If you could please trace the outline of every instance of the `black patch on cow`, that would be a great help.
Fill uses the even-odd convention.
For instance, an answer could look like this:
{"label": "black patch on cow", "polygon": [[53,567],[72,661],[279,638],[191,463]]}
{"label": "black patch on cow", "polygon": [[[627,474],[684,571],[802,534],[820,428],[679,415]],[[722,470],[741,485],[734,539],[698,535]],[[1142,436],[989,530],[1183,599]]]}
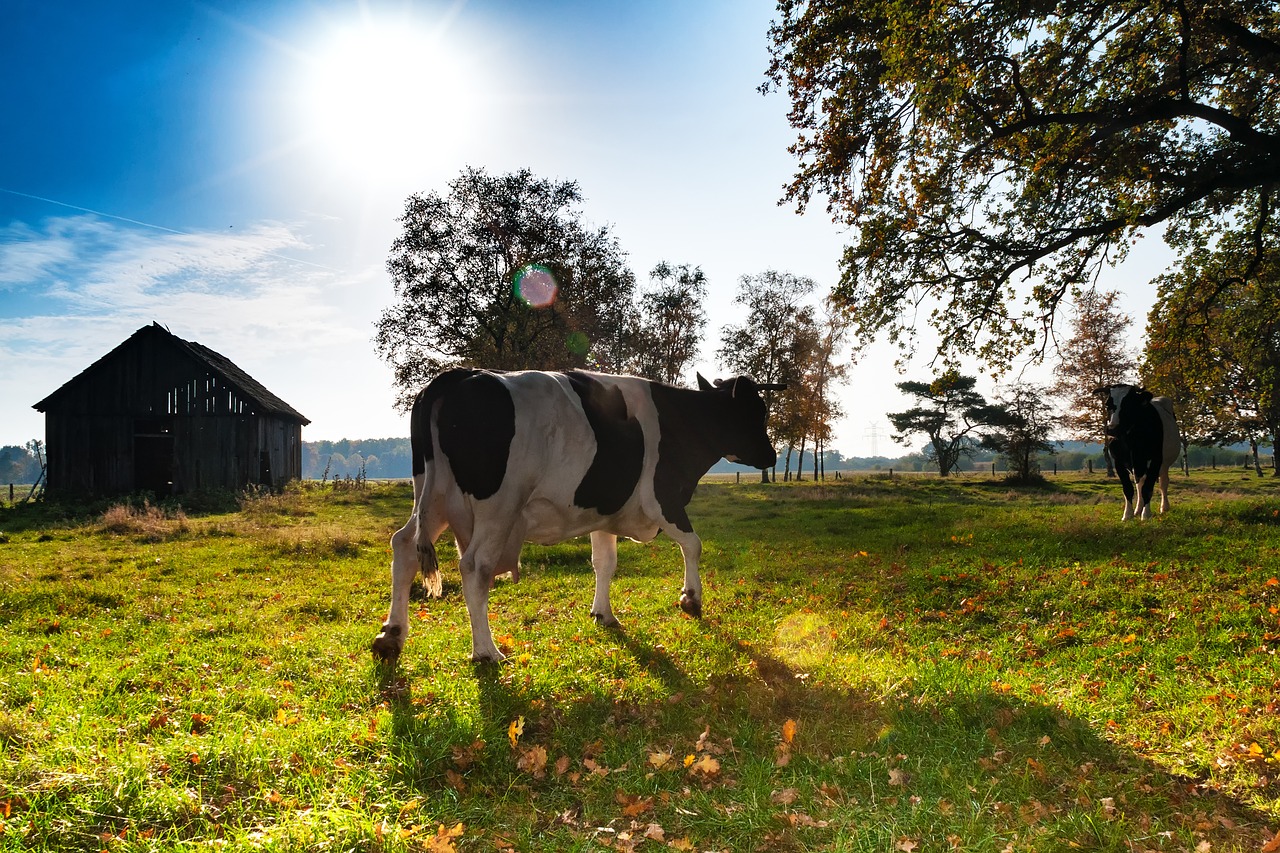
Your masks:
{"label": "black patch on cow", "polygon": [[425,472],[425,465],[434,459],[434,451],[430,431],[431,412],[434,405],[461,381],[483,372],[478,370],[463,368],[454,368],[440,374],[434,379],[416,396],[411,412],[410,426],[411,436],[412,472],[415,477]]}
{"label": "black patch on cow", "polygon": [[634,491],[640,477],[644,458],[644,435],[638,420],[629,414],[620,387],[606,385],[590,375],[579,371],[570,371],[565,374],[579,399],[597,445],[594,459],[575,492],[574,505],[584,508],[594,509],[602,515],[611,515],[621,510]]}
{"label": "black patch on cow", "polygon": [[718,391],[700,392],[654,383],[649,387],[657,415],[660,439],[654,477],[654,492],[664,517],[682,531],[693,532],[686,510],[699,480],[724,452],[712,445],[710,437],[723,417],[717,410],[717,398],[725,395]]}
{"label": "black patch on cow", "polygon": [[515,432],[515,407],[508,389],[494,374],[474,370],[469,376],[456,377],[443,392],[436,419],[441,450],[448,459],[456,481],[461,491],[478,499],[490,498],[499,490],[505,477],[507,462]]}

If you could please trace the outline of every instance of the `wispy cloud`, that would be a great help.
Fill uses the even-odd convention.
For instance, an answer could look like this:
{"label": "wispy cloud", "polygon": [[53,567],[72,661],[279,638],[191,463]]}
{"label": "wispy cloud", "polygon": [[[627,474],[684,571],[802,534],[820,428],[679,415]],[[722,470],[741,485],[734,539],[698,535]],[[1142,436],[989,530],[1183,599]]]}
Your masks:
{"label": "wispy cloud", "polygon": [[[28,408],[143,326],[157,320],[181,337],[200,342],[225,354],[315,419],[302,405],[322,398],[318,389],[331,380],[352,383],[369,376],[380,390],[383,383],[370,341],[380,301],[369,296],[382,293],[380,264],[353,270],[337,270],[310,260],[315,253],[303,225],[267,222],[230,232],[181,233],[153,231],[88,215],[48,219],[37,225],[14,223],[0,229],[0,362],[16,367],[0,379],[0,421],[30,417]],[[353,364],[363,371],[352,378]]]}

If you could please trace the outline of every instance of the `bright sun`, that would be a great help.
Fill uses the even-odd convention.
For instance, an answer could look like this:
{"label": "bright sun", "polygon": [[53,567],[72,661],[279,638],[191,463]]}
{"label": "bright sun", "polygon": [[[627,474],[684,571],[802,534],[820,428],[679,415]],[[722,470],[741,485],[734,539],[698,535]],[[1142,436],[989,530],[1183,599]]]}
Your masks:
{"label": "bright sun", "polygon": [[432,168],[433,162],[456,154],[475,132],[480,112],[479,79],[466,60],[450,48],[445,28],[433,31],[411,21],[364,21],[330,30],[308,54],[298,86],[300,117],[309,145],[319,152],[326,167],[336,168],[352,179],[372,183],[398,182]]}

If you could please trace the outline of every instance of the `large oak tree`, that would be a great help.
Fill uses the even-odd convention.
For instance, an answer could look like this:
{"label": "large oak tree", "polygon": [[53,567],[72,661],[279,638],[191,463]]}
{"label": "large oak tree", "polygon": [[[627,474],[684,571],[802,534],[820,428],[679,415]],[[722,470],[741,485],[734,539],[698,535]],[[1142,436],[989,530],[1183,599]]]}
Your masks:
{"label": "large oak tree", "polygon": [[[1251,445],[1256,469],[1258,443],[1280,436],[1280,236],[1264,234],[1257,241],[1239,232],[1227,232],[1210,245],[1199,245],[1191,251],[1182,267],[1157,279],[1158,295],[1147,322],[1148,347],[1142,370],[1144,382],[1178,386],[1175,405],[1184,437],[1229,444],[1244,440]],[[1245,275],[1236,274],[1243,267],[1250,271]]]}
{"label": "large oak tree", "polygon": [[576,182],[540,179],[527,170],[494,176],[470,167],[448,185],[448,193],[418,193],[408,197],[387,265],[397,299],[379,318],[375,340],[378,354],[392,365],[401,404],[409,404],[415,393],[443,368],[462,365],[501,369],[557,369],[586,366],[609,370],[623,370],[633,354],[634,277],[624,263],[624,255],[608,229],[588,226],[577,209],[583,199]]}
{"label": "large oak tree", "polygon": [[852,311],[861,342],[887,329],[892,340],[913,347],[916,314],[922,305],[936,307],[931,316],[945,357],[973,352],[999,363],[1038,339],[1042,342],[1062,298],[1093,283],[1102,265],[1119,260],[1142,230],[1162,223],[1175,229],[1216,230],[1224,218],[1245,210],[1243,230],[1264,230],[1272,215],[1269,199],[1280,176],[1280,9],[1260,0],[1091,0],[1067,4],[1022,0],[782,0],[770,33],[772,59],[763,90],[780,89],[790,98],[798,170],[784,197],[801,208],[823,196],[833,217],[853,227],[857,240],[846,250],[838,292]]}

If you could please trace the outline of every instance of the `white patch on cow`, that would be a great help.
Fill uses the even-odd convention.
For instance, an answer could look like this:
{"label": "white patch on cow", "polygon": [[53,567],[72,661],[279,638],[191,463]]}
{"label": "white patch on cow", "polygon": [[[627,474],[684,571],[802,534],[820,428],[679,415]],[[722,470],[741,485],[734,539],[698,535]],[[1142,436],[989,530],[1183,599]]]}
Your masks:
{"label": "white patch on cow", "polygon": [[1130,386],[1124,385],[1112,386],[1110,391],[1111,395],[1110,416],[1107,429],[1112,430],[1118,429],[1120,422],[1120,413],[1123,399],[1131,390]]}

